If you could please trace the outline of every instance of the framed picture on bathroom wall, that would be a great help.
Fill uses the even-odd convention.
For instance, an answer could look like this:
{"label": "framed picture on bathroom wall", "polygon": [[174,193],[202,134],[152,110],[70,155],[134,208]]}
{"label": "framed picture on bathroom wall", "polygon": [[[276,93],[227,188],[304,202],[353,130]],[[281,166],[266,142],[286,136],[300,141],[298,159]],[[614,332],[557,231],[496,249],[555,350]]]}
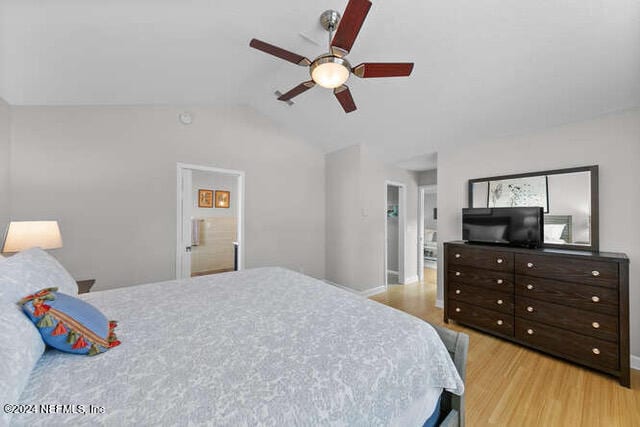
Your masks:
{"label": "framed picture on bathroom wall", "polygon": [[214,194],[213,190],[199,189],[198,192],[198,207],[203,208],[213,208],[213,202]]}
{"label": "framed picture on bathroom wall", "polygon": [[230,192],[228,191],[222,191],[216,190],[215,193],[215,207],[218,208],[229,208],[230,206]]}

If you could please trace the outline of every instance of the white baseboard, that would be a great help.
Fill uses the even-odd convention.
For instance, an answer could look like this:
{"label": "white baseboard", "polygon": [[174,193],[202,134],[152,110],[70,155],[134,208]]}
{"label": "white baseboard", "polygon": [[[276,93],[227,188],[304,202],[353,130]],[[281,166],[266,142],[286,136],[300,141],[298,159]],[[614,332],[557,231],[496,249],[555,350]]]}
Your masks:
{"label": "white baseboard", "polygon": [[413,275],[415,276],[405,277],[403,284],[408,284],[415,283],[419,281],[419,279],[418,275]]}
{"label": "white baseboard", "polygon": [[436,299],[435,305],[438,309],[439,308],[443,309],[444,307],[443,300],[441,299]]}
{"label": "white baseboard", "polygon": [[325,279],[323,281],[326,283],[344,290],[352,293],[360,295],[364,297],[372,296],[373,295],[384,292],[386,290],[386,286],[380,286],[362,291],[357,290],[346,286],[335,283]]}
{"label": "white baseboard", "polygon": [[326,283],[344,290],[352,293],[359,294],[361,293],[358,291],[343,285],[338,284],[325,279],[323,281]]}
{"label": "white baseboard", "polygon": [[631,355],[630,360],[631,369],[640,370],[640,356]]}
{"label": "white baseboard", "polygon": [[386,286],[382,285],[384,286],[380,286],[362,291],[358,292],[361,296],[368,297],[376,294],[381,293],[386,291]]}

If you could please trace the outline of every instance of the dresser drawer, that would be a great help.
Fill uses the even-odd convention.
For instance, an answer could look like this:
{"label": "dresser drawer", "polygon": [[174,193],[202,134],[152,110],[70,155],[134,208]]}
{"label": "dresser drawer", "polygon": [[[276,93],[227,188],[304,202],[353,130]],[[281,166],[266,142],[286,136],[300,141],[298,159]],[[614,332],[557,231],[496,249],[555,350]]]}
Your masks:
{"label": "dresser drawer", "polygon": [[516,275],[516,295],[569,306],[589,311],[617,316],[619,307],[618,300],[618,293],[617,289],[611,289],[602,287],[577,284],[521,275]]}
{"label": "dresser drawer", "polygon": [[513,337],[514,320],[513,315],[502,313],[454,300],[449,300],[449,318],[470,326],[475,326],[482,329],[489,330],[501,335]]}
{"label": "dresser drawer", "polygon": [[450,286],[455,286],[460,284],[464,284],[486,288],[509,293],[513,293],[513,274],[510,272],[505,272],[486,270],[471,267],[459,266],[451,266],[447,274],[447,279]]}
{"label": "dresser drawer", "polygon": [[591,312],[569,307],[521,297],[517,295],[515,303],[515,315],[521,318],[543,323],[612,342],[617,342],[618,338],[618,322],[617,317],[598,313]]}
{"label": "dresser drawer", "polygon": [[466,266],[492,270],[499,271],[513,271],[514,259],[514,253],[506,252],[484,248],[474,248],[470,246],[451,246],[447,248],[447,258],[450,269],[454,266]]}
{"label": "dresser drawer", "polygon": [[612,263],[587,259],[583,260],[574,258],[566,258],[555,256],[550,256],[527,254],[516,254],[515,259],[515,272],[519,274],[598,286],[603,286],[613,288],[617,288],[618,284],[618,267],[616,263]]}
{"label": "dresser drawer", "polygon": [[529,320],[516,317],[515,322],[515,337],[522,342],[528,343],[540,349],[547,350],[593,367],[615,370],[619,367],[618,354],[618,346],[614,343],[609,342],[546,325]]}
{"label": "dresser drawer", "polygon": [[454,285],[448,289],[448,297],[454,300],[468,303],[504,313],[513,314],[513,295],[508,293],[499,292],[487,290],[477,287],[466,285]]}

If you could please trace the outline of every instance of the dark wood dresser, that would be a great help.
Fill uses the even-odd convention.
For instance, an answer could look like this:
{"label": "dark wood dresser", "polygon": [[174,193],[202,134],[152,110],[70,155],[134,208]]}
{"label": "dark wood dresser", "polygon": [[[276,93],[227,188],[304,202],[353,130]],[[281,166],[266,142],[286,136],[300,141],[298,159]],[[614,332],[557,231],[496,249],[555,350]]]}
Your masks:
{"label": "dark wood dresser", "polygon": [[444,321],[451,320],[547,353],[618,377],[621,385],[630,387],[629,309],[628,282],[629,260],[625,254],[551,249],[526,249],[450,242],[444,244]]}

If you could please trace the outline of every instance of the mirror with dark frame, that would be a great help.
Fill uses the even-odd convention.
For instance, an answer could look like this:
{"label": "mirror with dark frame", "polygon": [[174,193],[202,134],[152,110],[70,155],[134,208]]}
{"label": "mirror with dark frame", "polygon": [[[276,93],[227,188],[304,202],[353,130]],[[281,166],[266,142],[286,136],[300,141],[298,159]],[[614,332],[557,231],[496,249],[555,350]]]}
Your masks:
{"label": "mirror with dark frame", "polygon": [[468,197],[469,207],[476,208],[530,206],[542,206],[544,210],[544,247],[599,251],[598,178],[598,165],[492,177],[469,180]]}

